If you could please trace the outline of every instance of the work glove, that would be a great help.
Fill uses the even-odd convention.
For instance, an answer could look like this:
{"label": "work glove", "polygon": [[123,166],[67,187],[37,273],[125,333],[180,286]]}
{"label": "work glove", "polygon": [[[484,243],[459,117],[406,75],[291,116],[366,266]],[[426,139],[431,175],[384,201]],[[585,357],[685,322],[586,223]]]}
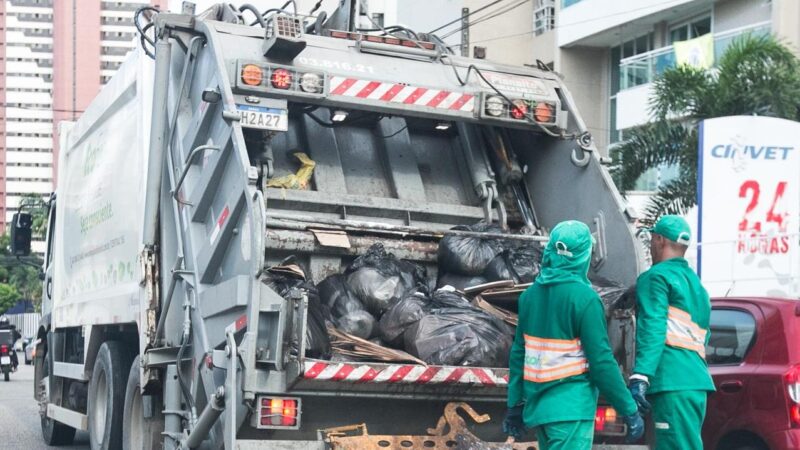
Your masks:
{"label": "work glove", "polygon": [[525,430],[523,419],[523,413],[524,405],[518,405],[508,409],[503,424],[503,432],[507,435],[513,437],[516,441],[523,437]]}
{"label": "work glove", "polygon": [[639,440],[643,436],[644,432],[644,421],[640,413],[637,410],[634,414],[627,416],[622,417],[623,421],[627,427],[626,435],[625,439],[627,444],[633,443]]}
{"label": "work glove", "polygon": [[650,403],[646,400],[646,394],[650,384],[645,379],[639,378],[634,375],[629,382],[629,389],[633,398],[642,414],[646,414],[650,411],[651,407]]}

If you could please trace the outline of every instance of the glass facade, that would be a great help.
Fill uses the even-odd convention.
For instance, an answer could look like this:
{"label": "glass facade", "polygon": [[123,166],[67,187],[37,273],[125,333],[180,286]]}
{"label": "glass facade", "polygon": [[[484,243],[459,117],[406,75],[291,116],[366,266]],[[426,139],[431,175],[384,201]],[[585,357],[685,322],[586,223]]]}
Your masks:
{"label": "glass facade", "polygon": [[[652,49],[654,37],[653,33],[649,33],[638,37],[621,43],[621,44],[610,49],[611,66],[610,83],[610,90],[609,131],[610,143],[614,143],[620,141],[622,137],[620,131],[616,129],[616,108],[617,104],[616,97],[621,88],[621,82],[620,63],[622,59],[631,57],[648,52]],[[637,74],[631,74],[631,76],[637,76]],[[638,76],[643,76],[643,74],[638,74]]]}
{"label": "glass facade", "polygon": [[[670,45],[637,57],[619,62],[620,89],[626,89],[649,83],[659,76],[666,70],[675,66],[676,62],[672,45]],[[759,25],[732,33],[721,33],[714,37],[714,45],[715,59],[723,54],[730,44],[736,39],[747,34],[759,36],[769,34],[772,26],[768,23]],[[705,28],[698,28],[693,26],[681,27],[670,30],[670,36],[677,32],[682,36],[685,31],[689,36],[696,37],[692,33],[701,31]]]}
{"label": "glass facade", "polygon": [[580,2],[581,0],[562,0],[562,9],[570,6]]}
{"label": "glass facade", "polygon": [[693,20],[677,25],[670,27],[669,36],[669,44],[679,41],[682,41],[695,38],[711,32],[711,19],[710,15],[705,17]]}

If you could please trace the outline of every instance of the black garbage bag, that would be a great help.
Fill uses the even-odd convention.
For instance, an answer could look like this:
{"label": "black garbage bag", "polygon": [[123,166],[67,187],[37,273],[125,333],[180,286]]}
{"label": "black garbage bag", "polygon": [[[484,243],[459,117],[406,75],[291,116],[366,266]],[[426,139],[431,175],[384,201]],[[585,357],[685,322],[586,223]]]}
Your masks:
{"label": "black garbage bag", "polygon": [[307,270],[302,263],[291,255],[278,265],[268,269],[262,277],[262,282],[283,297],[288,298],[295,289],[307,295],[308,303],[306,334],[306,356],[317,358],[328,359],[331,355],[331,346],[326,327],[326,321],[329,315],[327,309],[321,300],[316,287],[306,279]]}
{"label": "black garbage bag", "polygon": [[[438,250],[438,263],[440,269],[448,273],[472,276],[477,276],[482,274],[488,265],[502,249],[502,245],[495,239],[486,239],[475,237],[468,237],[447,234],[441,239]],[[452,228],[452,230],[499,233],[503,231],[497,226],[480,222],[476,224],[467,226],[461,225]]]}
{"label": "black garbage bag", "polygon": [[345,275],[335,274],[325,279],[317,285],[318,291],[324,305],[329,309],[334,326],[344,332],[367,340],[376,333],[376,319],[366,311],[363,304],[350,290],[347,284]]}
{"label": "black garbage bag", "polygon": [[499,254],[489,263],[484,272],[484,277],[490,281],[513,280],[516,284],[531,283],[537,277],[541,269],[542,251],[541,247],[537,244],[532,244],[504,250]]}
{"label": "black garbage bag", "polygon": [[391,302],[417,290],[426,290],[427,277],[424,269],[420,266],[397,258],[392,253],[387,253],[381,243],[376,243],[368,249],[367,253],[357,258],[346,270],[348,287],[363,304],[367,310],[378,319],[388,307]]}
{"label": "black garbage bag", "polygon": [[469,301],[452,291],[438,290],[431,297],[431,301],[425,315],[406,330],[404,336],[405,350],[429,364],[440,365],[493,367],[506,367],[508,363],[508,355],[513,339],[513,330],[502,321],[480,309],[470,305]]}
{"label": "black garbage bag", "polygon": [[443,273],[438,276],[437,289],[447,286],[451,286],[460,291],[462,291],[466,288],[486,283],[490,280],[482,276],[467,276]]}
{"label": "black garbage bag", "polygon": [[350,290],[346,282],[346,277],[341,274],[334,274],[321,281],[317,286],[321,300],[329,309],[332,317],[336,318],[347,314],[351,312],[365,310],[364,306],[361,302]]}
{"label": "black garbage bag", "polygon": [[635,288],[629,288],[618,282],[601,277],[593,277],[590,278],[593,290],[600,296],[607,314],[612,310],[632,308],[635,304],[636,300],[635,293]]}
{"label": "black garbage bag", "polygon": [[338,317],[333,318],[333,322],[336,328],[344,332],[364,339],[368,339],[376,334],[377,326],[376,319],[368,312],[362,309],[350,312]]}
{"label": "black garbage bag", "polygon": [[428,296],[420,292],[416,292],[400,299],[394,300],[379,321],[379,330],[381,338],[388,344],[397,348],[402,348],[403,344],[403,335],[405,331],[425,314],[425,310],[429,302]]}

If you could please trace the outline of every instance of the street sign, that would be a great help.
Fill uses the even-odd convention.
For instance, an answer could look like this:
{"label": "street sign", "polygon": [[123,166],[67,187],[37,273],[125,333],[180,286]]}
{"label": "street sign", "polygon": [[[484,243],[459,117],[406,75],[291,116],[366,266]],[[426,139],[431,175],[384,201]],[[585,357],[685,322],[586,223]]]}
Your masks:
{"label": "street sign", "polygon": [[800,294],[800,249],[798,245],[800,226],[800,123],[782,119],[751,116],[735,116],[705,120],[700,124],[698,182],[698,271],[711,296],[771,296],[797,298]]}

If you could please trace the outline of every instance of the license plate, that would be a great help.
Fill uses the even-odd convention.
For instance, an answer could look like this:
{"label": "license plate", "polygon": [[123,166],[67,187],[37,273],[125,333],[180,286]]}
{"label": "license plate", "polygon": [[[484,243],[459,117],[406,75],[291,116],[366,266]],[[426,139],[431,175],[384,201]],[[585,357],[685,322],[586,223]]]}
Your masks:
{"label": "license plate", "polygon": [[11,358],[7,356],[2,356],[4,357],[0,357],[0,365],[10,365],[11,363]]}
{"label": "license plate", "polygon": [[243,127],[266,130],[281,131],[287,131],[288,127],[288,111],[285,109],[271,108],[260,106],[236,104],[240,115],[240,122]]}

